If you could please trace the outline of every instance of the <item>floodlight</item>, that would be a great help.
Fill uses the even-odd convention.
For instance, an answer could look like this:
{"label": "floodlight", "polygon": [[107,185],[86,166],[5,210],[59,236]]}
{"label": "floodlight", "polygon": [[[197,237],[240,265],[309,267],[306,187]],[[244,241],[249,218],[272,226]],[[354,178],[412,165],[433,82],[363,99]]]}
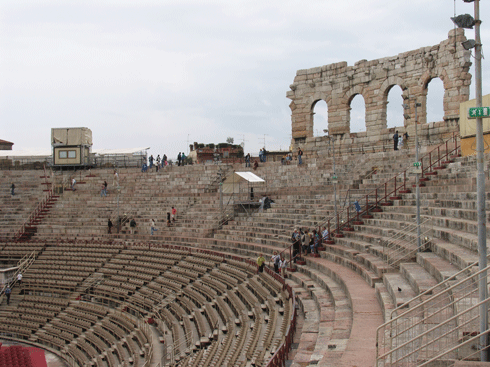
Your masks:
{"label": "floodlight", "polygon": [[403,103],[402,102],[402,107],[405,109],[409,109],[409,104]]}
{"label": "floodlight", "polygon": [[476,41],[472,39],[469,39],[469,40],[462,42],[462,45],[465,50],[469,50],[475,47],[476,45]]}
{"label": "floodlight", "polygon": [[403,115],[406,120],[410,119],[410,116],[407,114],[405,114]]}
{"label": "floodlight", "polygon": [[475,24],[475,19],[469,14],[465,14],[463,15],[459,15],[455,17],[450,18],[457,27],[461,28],[472,29]]}

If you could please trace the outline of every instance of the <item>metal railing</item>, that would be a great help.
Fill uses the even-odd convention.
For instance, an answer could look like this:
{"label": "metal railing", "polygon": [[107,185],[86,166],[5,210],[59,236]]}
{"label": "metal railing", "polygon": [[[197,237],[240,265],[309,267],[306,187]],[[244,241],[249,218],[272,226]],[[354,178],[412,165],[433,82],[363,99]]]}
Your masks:
{"label": "metal railing", "polygon": [[[333,216],[321,222],[319,226],[326,226],[330,235],[342,237],[341,229],[349,228],[354,221],[360,221],[362,216],[370,216],[370,211],[382,211],[380,207],[392,205],[393,200],[400,199],[400,194],[412,192],[409,188],[410,183],[409,177],[412,167],[410,167],[397,174],[367,194],[359,201],[360,207],[358,211],[352,211],[349,205],[336,216]],[[420,181],[428,180],[427,176],[435,174],[436,171],[443,168],[453,157],[457,155],[460,147],[458,144],[459,133],[453,133],[453,136],[420,159],[422,172]],[[454,147],[451,146],[454,141]],[[421,183],[413,183],[417,185]],[[331,232],[329,228],[333,228]]]}
{"label": "metal railing", "polygon": [[417,235],[417,223],[410,223],[397,232],[388,240],[382,242],[381,244],[383,248],[383,259],[390,265],[396,268],[399,268],[399,264],[404,261],[414,260],[417,252],[425,250],[430,243],[430,239],[432,236],[433,227],[431,217],[423,217],[420,226],[425,228],[421,234],[421,246],[417,247],[418,240]]}
{"label": "metal railing", "polygon": [[480,277],[488,271],[489,267],[479,271],[474,271],[478,263],[475,262],[442,282],[434,286],[392,311],[391,320],[380,326],[377,330],[377,353],[376,366],[428,366],[437,361],[449,366],[457,360],[465,360],[478,361],[480,357],[480,323],[480,317],[479,306],[490,301],[488,297],[480,302],[478,284]]}
{"label": "metal railing", "polygon": [[30,214],[28,218],[22,225],[20,229],[15,233],[14,240],[19,241],[26,232],[26,228],[32,225],[34,222],[46,208],[51,201],[54,195],[52,184],[50,189],[45,197],[39,201],[36,207]]}

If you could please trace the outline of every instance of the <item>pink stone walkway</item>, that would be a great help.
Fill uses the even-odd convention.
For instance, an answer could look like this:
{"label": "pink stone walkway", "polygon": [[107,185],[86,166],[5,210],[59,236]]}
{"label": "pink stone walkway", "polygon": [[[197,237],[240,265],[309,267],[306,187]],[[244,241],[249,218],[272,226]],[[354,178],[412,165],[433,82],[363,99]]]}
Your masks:
{"label": "pink stone walkway", "polygon": [[383,322],[382,311],[375,294],[375,289],[369,286],[367,282],[358,274],[352,270],[343,266],[321,258],[307,258],[320,270],[322,268],[331,270],[325,273],[340,283],[345,285],[350,295],[352,306],[352,312],[353,316],[351,333],[345,349],[339,361],[336,357],[329,363],[329,355],[328,344],[323,347],[323,357],[317,366],[356,367],[371,367],[375,365],[376,355],[376,330]]}

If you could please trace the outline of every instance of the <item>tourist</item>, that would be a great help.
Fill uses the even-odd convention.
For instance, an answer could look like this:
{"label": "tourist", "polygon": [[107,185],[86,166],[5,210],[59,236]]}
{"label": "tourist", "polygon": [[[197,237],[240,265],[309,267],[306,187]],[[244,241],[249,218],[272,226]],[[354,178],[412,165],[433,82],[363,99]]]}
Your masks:
{"label": "tourist", "polygon": [[22,284],[22,280],[23,276],[21,272],[20,271],[17,275],[17,281],[20,286]]}
{"label": "tourist", "polygon": [[256,159],[254,162],[254,164],[253,169],[256,170],[257,170],[257,169],[259,165]]}
{"label": "tourist", "polygon": [[315,230],[313,230],[313,242],[312,253],[317,254],[318,254],[318,248],[320,244],[320,240],[321,241],[319,233]]}
{"label": "tourist", "polygon": [[110,218],[109,217],[107,225],[108,227],[108,234],[111,234],[112,232],[113,223],[112,222]]}
{"label": "tourist", "polygon": [[265,259],[261,253],[257,259],[258,272],[263,272],[263,270],[265,263]]}
{"label": "tourist", "polygon": [[101,192],[100,196],[102,197],[106,197],[107,195],[106,190],[106,186],[105,188],[104,182],[101,186]]}
{"label": "tourist", "polygon": [[302,237],[302,251],[305,255],[306,254],[309,252],[309,245],[310,237],[308,231],[308,229],[305,229],[303,234]]}
{"label": "tourist", "polygon": [[131,234],[134,234],[135,229],[136,225],[136,222],[134,218],[132,218],[130,222],[130,228]]}
{"label": "tourist", "polygon": [[286,259],[282,256],[281,255],[280,265],[281,275],[284,277],[282,278],[286,278],[286,271],[288,263]]}
{"label": "tourist", "polygon": [[272,258],[271,256],[271,261],[272,261],[275,273],[279,273],[280,257],[277,252],[278,251],[274,251],[273,254]]}
{"label": "tourist", "polygon": [[261,162],[265,161],[263,159],[263,153],[264,155],[262,147],[259,152],[259,158],[260,162]]}
{"label": "tourist", "polygon": [[176,208],[172,206],[171,214],[171,218],[172,222],[175,222],[176,220],[177,210]]}
{"label": "tourist", "polygon": [[393,137],[394,145],[394,149],[395,151],[398,150],[398,142],[399,138],[398,131],[397,129]]}
{"label": "tourist", "polygon": [[170,212],[167,212],[167,226],[170,227],[171,225],[171,216]]}
{"label": "tourist", "polygon": [[409,137],[408,132],[405,132],[403,135],[403,147],[404,149],[408,149],[408,141]]}
{"label": "tourist", "polygon": [[322,238],[323,242],[326,242],[329,238],[329,234],[327,228],[324,226],[322,229]]}
{"label": "tourist", "polygon": [[251,166],[250,164],[250,160],[251,158],[250,153],[246,153],[248,154],[245,157],[245,167],[249,167]]}
{"label": "tourist", "polygon": [[15,194],[15,185],[13,182],[11,185],[11,196],[14,196]]}
{"label": "tourist", "polygon": [[150,155],[149,160],[149,168],[150,170],[153,166],[153,162],[154,160],[153,155]]}
{"label": "tourist", "polygon": [[11,289],[8,284],[4,292],[7,298],[7,304],[8,306],[10,302],[11,290]]}
{"label": "tourist", "polygon": [[302,157],[303,153],[301,149],[302,148],[298,148],[298,154],[297,152],[298,160],[298,165],[302,165]]}
{"label": "tourist", "polygon": [[76,190],[75,186],[76,184],[76,180],[74,177],[72,180],[71,187],[72,191],[75,191]]}
{"label": "tourist", "polygon": [[182,158],[181,152],[179,152],[177,157],[178,165],[179,166],[181,166],[181,162]]}
{"label": "tourist", "polygon": [[154,219],[151,219],[150,226],[150,232],[152,236],[154,232],[155,231],[159,230],[156,227],[156,223]]}
{"label": "tourist", "polygon": [[119,176],[117,171],[115,170],[114,169],[113,181],[113,185],[114,187],[118,187],[119,185]]}

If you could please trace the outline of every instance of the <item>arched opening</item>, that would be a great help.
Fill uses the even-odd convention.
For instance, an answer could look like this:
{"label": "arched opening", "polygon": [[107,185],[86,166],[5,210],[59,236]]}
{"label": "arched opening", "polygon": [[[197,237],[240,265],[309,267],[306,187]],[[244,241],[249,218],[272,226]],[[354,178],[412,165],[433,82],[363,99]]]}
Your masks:
{"label": "arched opening", "polygon": [[323,100],[317,100],[313,106],[313,136],[324,136],[323,130],[328,128],[328,107],[327,103]]}
{"label": "arched opening", "polygon": [[399,127],[404,126],[404,110],[402,106],[403,102],[402,94],[403,92],[400,86],[395,85],[390,87],[387,98],[387,128]]}
{"label": "arched opening", "polygon": [[427,94],[426,113],[426,119],[427,123],[443,121],[444,113],[444,92],[445,94],[444,85],[440,78],[435,78],[428,82],[426,89]]}
{"label": "arched opening", "polygon": [[349,119],[350,127],[350,132],[356,133],[357,132],[365,132],[366,130],[365,116],[366,116],[365,102],[363,96],[357,93],[351,100],[349,105],[350,107]]}

